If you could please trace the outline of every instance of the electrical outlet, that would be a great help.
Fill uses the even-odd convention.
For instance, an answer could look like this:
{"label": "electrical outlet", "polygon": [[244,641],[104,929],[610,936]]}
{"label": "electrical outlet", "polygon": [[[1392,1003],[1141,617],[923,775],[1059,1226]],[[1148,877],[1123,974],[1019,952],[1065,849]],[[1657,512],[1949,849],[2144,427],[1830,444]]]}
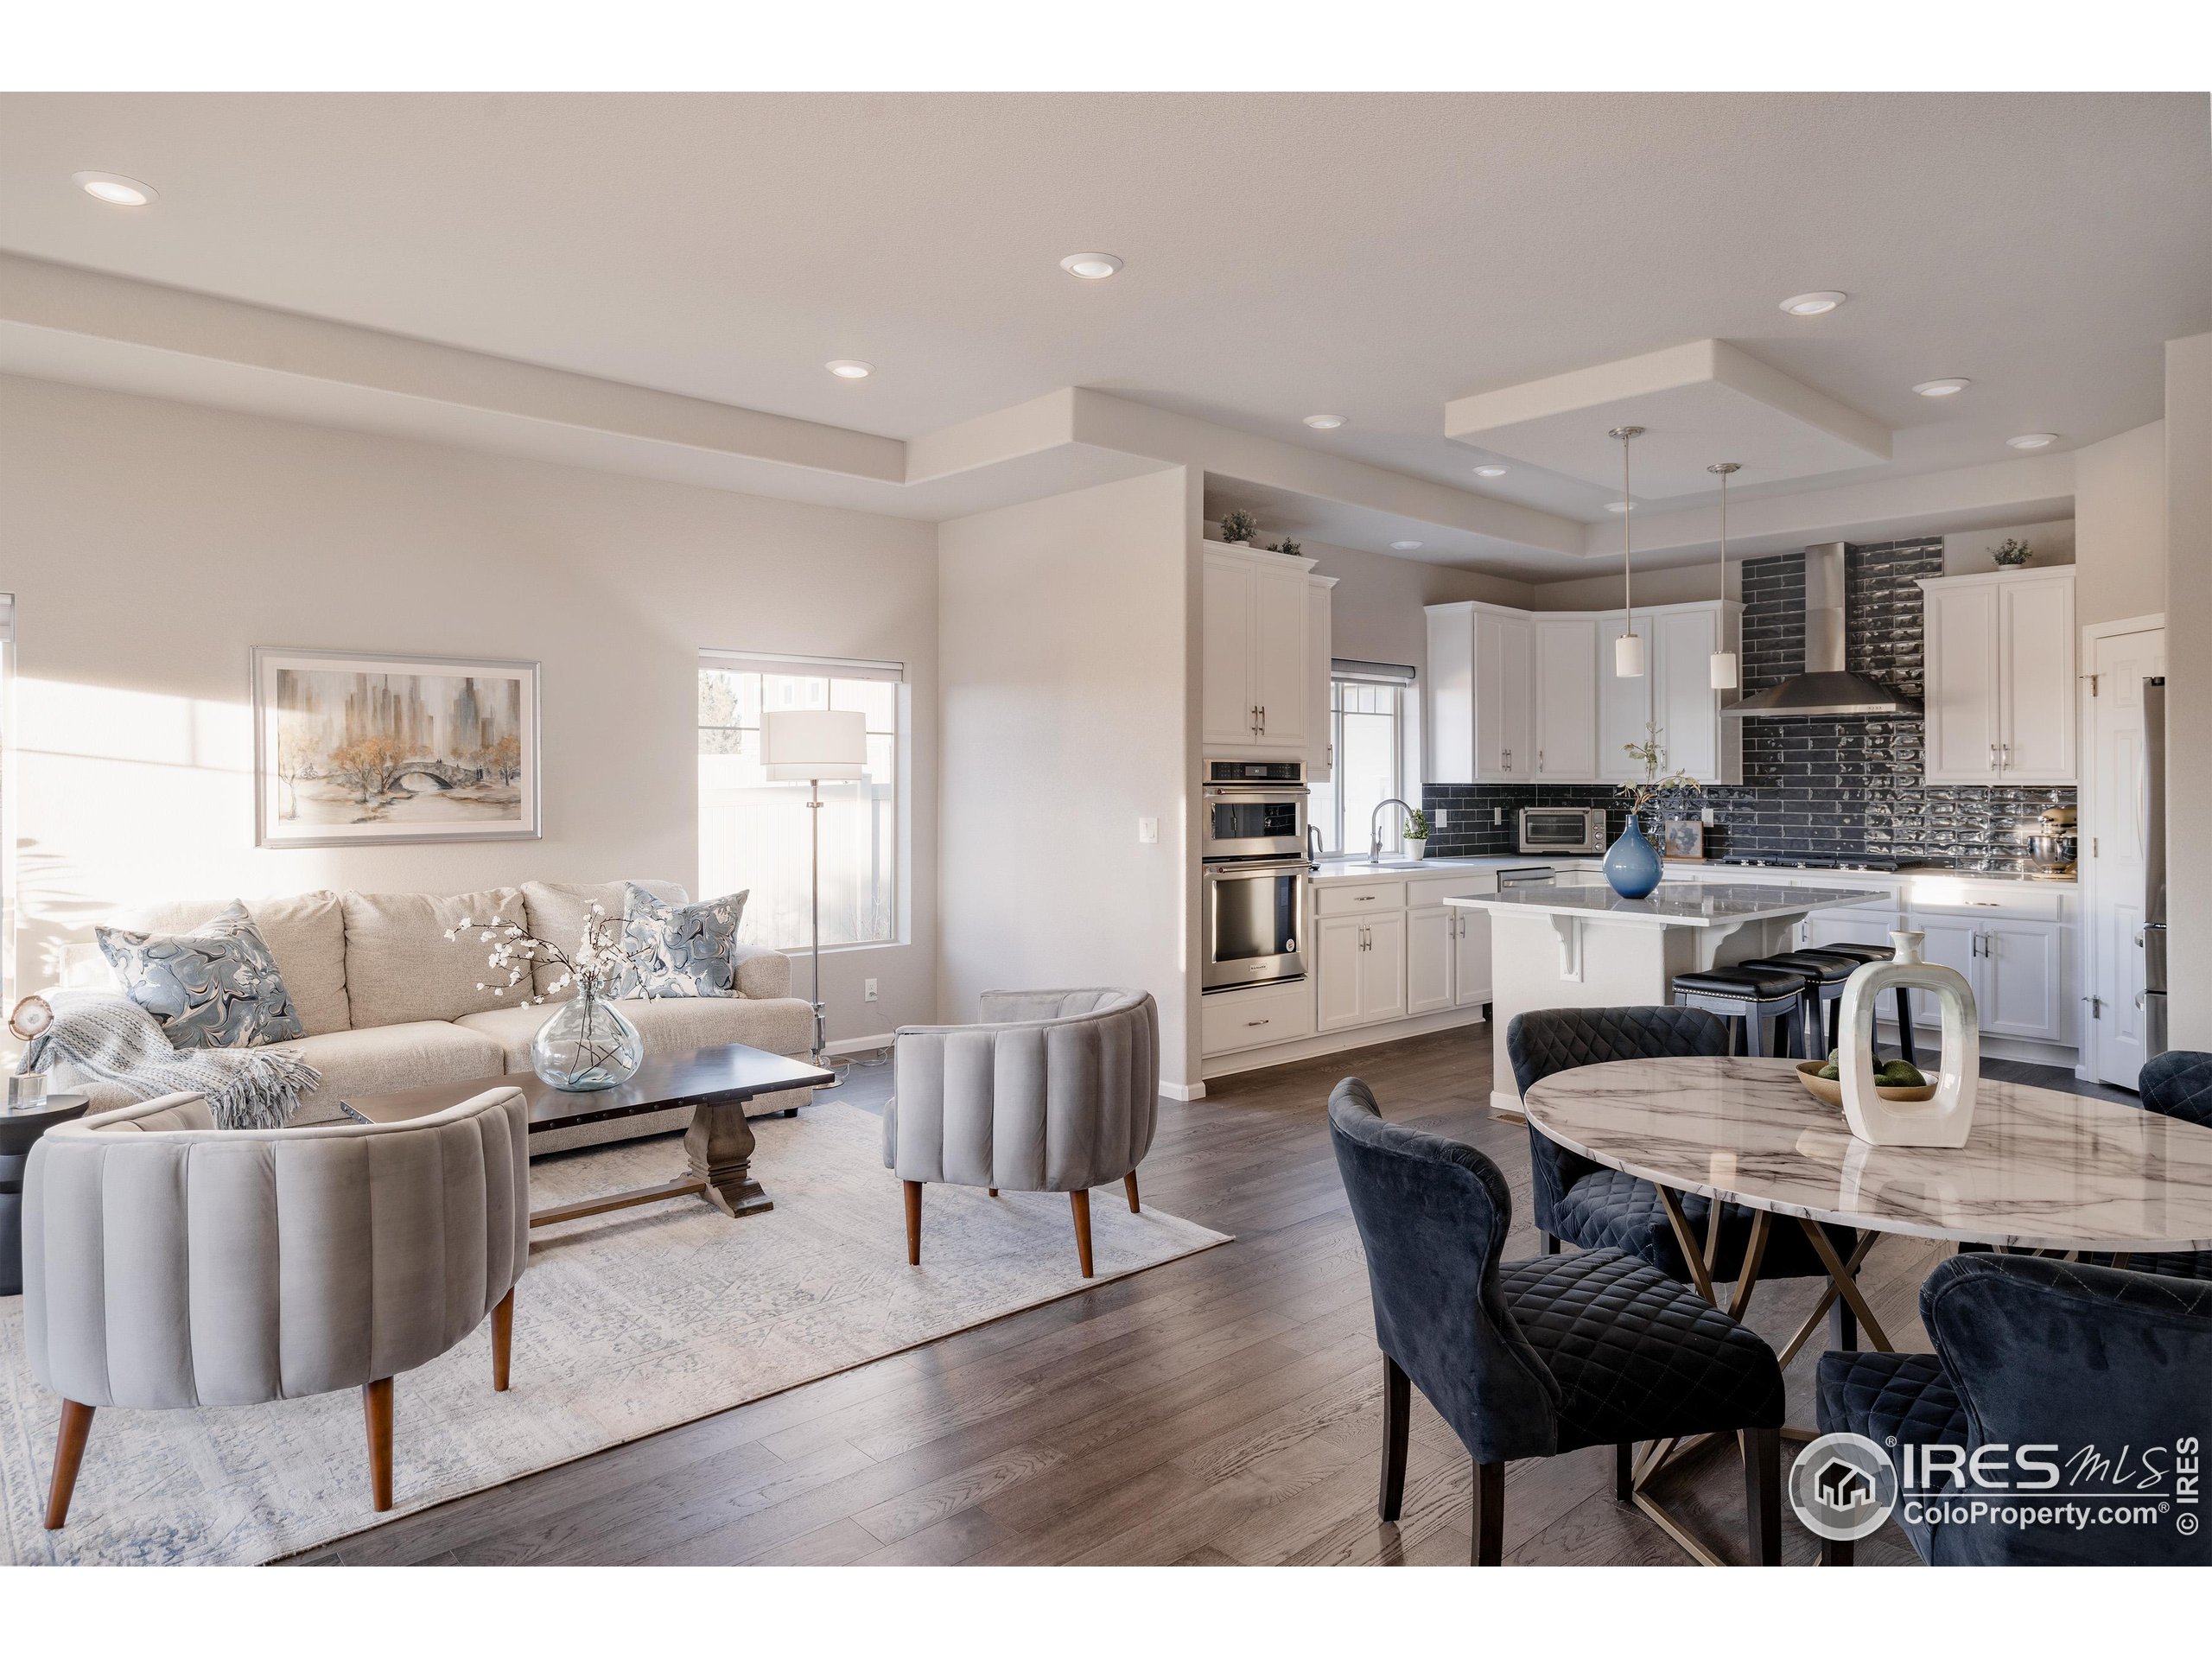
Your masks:
{"label": "electrical outlet", "polygon": [[1717,814],[1713,808],[1707,806],[1701,809],[1701,821],[1704,825],[1710,827],[1717,824]]}
{"label": "electrical outlet", "polygon": [[1137,838],[1139,842],[1144,844],[1156,844],[1159,840],[1159,820],[1155,817],[1139,817],[1137,823]]}
{"label": "electrical outlet", "polygon": [[872,1003],[879,1001],[878,982],[877,979],[871,977],[864,979],[864,1001]]}
{"label": "electrical outlet", "polygon": [[1433,813],[1433,827],[1440,829],[1446,826],[1448,815],[1446,810],[1440,809]]}

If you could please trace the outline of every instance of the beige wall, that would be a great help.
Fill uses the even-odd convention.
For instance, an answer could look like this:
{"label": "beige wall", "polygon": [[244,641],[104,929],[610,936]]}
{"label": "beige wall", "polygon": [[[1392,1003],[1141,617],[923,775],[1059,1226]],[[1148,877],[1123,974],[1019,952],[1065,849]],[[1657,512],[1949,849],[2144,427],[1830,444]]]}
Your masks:
{"label": "beige wall", "polygon": [[2167,798],[2171,1047],[2212,1050],[2212,767],[2204,763],[2212,754],[2212,333],[2167,343],[2165,446],[2167,577]]}
{"label": "beige wall", "polygon": [[[1636,572],[1632,591],[1638,606],[1698,602],[1723,597],[1718,550],[1712,556],[1689,565]],[[1624,582],[1619,560],[1614,559],[1610,569],[1598,575],[1535,585],[1530,607],[1548,610],[1602,612],[1621,608]],[[1727,569],[1726,597],[1740,596],[1741,561],[1732,558]]]}
{"label": "beige wall", "polygon": [[1300,544],[1304,554],[1316,561],[1315,574],[1339,579],[1332,594],[1332,653],[1335,657],[1408,664],[1426,673],[1426,605],[1476,600],[1516,607],[1529,604],[1530,585],[1512,579],[1392,556],[1308,542]]}
{"label": "beige wall", "polygon": [[[940,1018],[970,1020],[984,988],[1116,984],[1151,989],[1160,1007],[1163,1082],[1180,1085],[1197,1077],[1191,916],[1197,504],[1188,474],[1178,468],[947,522],[939,527],[938,656],[942,681]],[[1138,819],[1158,820],[1158,842],[1139,842]]]}
{"label": "beige wall", "polygon": [[[0,485],[8,557],[0,584],[19,598],[16,818],[22,981],[37,984],[49,950],[114,909],[161,896],[253,896],[321,887],[452,891],[536,877],[591,880],[654,874],[696,887],[696,652],[719,647],[894,659],[908,664],[912,710],[910,938],[824,958],[833,1041],[929,1017],[935,1007],[936,537],[928,524],[507,459],[30,380],[0,378]],[[543,839],[371,849],[256,849],[247,653],[257,645],[505,657],[542,662]],[[881,1004],[861,1004],[862,976],[880,978]]]}
{"label": "beige wall", "polygon": [[2165,428],[2164,421],[2152,423],[2075,452],[2076,618],[2083,626],[2158,613],[2164,610],[2167,554]]}

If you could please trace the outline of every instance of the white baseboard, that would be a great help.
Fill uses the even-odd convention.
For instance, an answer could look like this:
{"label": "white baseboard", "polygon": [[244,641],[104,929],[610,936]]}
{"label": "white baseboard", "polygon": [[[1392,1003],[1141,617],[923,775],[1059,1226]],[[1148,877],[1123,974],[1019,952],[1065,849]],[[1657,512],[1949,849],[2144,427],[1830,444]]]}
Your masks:
{"label": "white baseboard", "polygon": [[1159,1085],[1160,1093],[1179,1101],[1188,1102],[1204,1098],[1207,1091],[1204,1081],[1188,1084],[1172,1084],[1163,1079]]}
{"label": "white baseboard", "polygon": [[836,1040],[827,1044],[823,1052],[829,1055],[836,1056],[887,1049],[894,1044],[894,1033],[887,1032],[878,1035]]}

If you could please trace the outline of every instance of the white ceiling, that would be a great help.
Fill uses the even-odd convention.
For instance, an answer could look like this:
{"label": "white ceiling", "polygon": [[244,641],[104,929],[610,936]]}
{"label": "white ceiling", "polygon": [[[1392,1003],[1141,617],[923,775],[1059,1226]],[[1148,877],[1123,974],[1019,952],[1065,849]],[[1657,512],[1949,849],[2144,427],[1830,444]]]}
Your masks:
{"label": "white ceiling", "polygon": [[[1821,486],[2001,461],[2006,435],[2050,429],[2070,448],[2158,417],[2164,340],[2212,328],[2212,177],[2204,95],[14,95],[0,96],[0,248],[646,386],[905,439],[1075,385],[1598,523],[1616,491],[1523,464],[1494,482],[1471,478],[1482,455],[1442,435],[1446,401],[1703,338],[1719,338],[1896,432],[1892,460],[1808,480]],[[145,178],[162,196],[140,213],[101,207],[69,181],[86,168]],[[1089,248],[1118,253],[1128,267],[1108,283],[1076,282],[1057,261]],[[1854,297],[1827,318],[1788,318],[1781,297],[1833,287]],[[1910,394],[1915,381],[1967,375],[1973,390],[1938,404]],[[843,356],[873,361],[874,378],[843,383],[820,366]],[[1352,418],[1331,435],[1300,424],[1317,410]]]}

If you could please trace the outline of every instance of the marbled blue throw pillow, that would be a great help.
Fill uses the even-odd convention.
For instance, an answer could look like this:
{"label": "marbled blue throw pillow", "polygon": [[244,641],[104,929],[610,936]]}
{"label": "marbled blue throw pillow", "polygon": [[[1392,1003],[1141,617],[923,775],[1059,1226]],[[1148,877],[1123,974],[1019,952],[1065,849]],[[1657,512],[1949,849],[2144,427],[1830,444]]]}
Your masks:
{"label": "marbled blue throw pillow", "polygon": [[615,994],[619,996],[673,997],[732,997],[737,995],[734,951],[738,929],[750,890],[716,899],[683,906],[671,905],[635,884],[625,884],[624,936],[632,960]]}
{"label": "marbled blue throw pillow", "polygon": [[126,994],[154,1019],[175,1048],[247,1048],[300,1038],[305,1032],[270,951],[242,903],[235,902],[190,935],[162,936],[104,927],[95,930],[99,945],[124,984]]}

